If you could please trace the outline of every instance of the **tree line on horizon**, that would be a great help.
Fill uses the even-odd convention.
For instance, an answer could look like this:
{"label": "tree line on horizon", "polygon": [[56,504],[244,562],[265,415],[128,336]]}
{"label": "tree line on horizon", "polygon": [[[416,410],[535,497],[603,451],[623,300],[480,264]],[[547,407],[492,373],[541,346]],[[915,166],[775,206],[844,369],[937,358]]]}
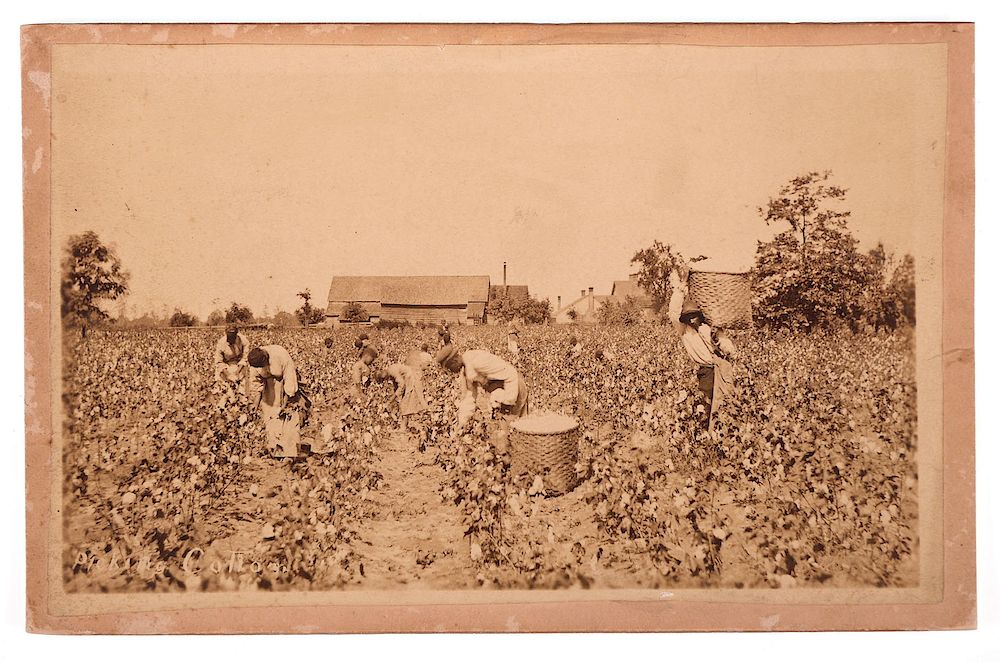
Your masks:
{"label": "tree line on horizon", "polygon": [[[813,171],[790,179],[757,213],[768,226],[778,226],[779,232],[768,242],[758,242],[751,278],[754,322],[757,326],[798,332],[837,328],[864,329],[896,329],[915,324],[915,264],[912,255],[893,256],[881,243],[866,252],[859,251],[859,243],[847,225],[852,212],[839,207],[846,199],[847,189],[832,183],[832,171]],[[123,315],[114,320],[105,308],[129,292],[129,277],[114,249],[104,244],[94,231],[70,236],[62,262],[61,313],[65,325],[78,328],[84,337],[91,326],[113,324],[124,328],[154,326],[191,327],[201,323],[197,317],[181,309],[161,318],[149,313],[131,321]],[[706,256],[687,258],[670,244],[659,241],[635,253],[631,262],[639,268],[638,284],[651,297],[656,321],[666,322],[666,305],[670,297],[669,272],[684,265],[694,265]],[[208,325],[261,323],[284,327],[317,325],[325,320],[325,310],[311,305],[312,294],[308,288],[297,293],[304,303],[292,313],[280,311],[272,316],[256,317],[248,306],[235,301],[226,309],[213,311],[204,322]],[[554,312],[548,299],[503,296],[489,300],[486,313],[499,322],[550,323]],[[598,321],[608,324],[637,324],[647,319],[637,298],[629,297],[621,301],[607,300],[598,310]],[[365,311],[359,306],[346,306],[344,319],[361,321]]]}

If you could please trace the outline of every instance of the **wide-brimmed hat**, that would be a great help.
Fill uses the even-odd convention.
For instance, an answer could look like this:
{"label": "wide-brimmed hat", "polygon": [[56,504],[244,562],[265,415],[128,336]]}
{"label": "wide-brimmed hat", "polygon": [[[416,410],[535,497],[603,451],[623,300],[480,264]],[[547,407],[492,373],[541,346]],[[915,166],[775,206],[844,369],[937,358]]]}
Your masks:
{"label": "wide-brimmed hat", "polygon": [[700,307],[693,299],[688,296],[684,300],[679,318],[682,323],[690,323],[696,316],[704,318],[704,315]]}

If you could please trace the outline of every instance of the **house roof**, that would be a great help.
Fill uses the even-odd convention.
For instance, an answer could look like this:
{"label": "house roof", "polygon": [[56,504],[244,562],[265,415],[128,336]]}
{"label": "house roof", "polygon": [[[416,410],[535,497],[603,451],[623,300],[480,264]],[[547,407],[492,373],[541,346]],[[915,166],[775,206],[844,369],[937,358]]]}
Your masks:
{"label": "house roof", "polygon": [[527,299],[529,296],[528,286],[524,285],[492,285],[490,288],[490,299],[499,298],[504,296],[508,296],[512,299]]}
{"label": "house roof", "polygon": [[612,296],[623,300],[627,297],[631,296],[638,300],[640,305],[647,306],[652,305],[652,297],[633,280],[618,280],[613,282],[612,292]]}
{"label": "house roof", "polygon": [[[567,313],[571,309],[578,309],[583,308],[584,312],[588,306],[588,300],[590,295],[589,294],[575,300],[575,301],[565,305],[556,312],[557,317],[563,313]],[[602,303],[612,298],[610,295],[605,295],[593,294],[595,314]]]}
{"label": "house roof", "polygon": [[487,302],[490,287],[489,276],[333,276],[328,297],[328,302],[351,301],[401,305],[466,305],[470,302]]}

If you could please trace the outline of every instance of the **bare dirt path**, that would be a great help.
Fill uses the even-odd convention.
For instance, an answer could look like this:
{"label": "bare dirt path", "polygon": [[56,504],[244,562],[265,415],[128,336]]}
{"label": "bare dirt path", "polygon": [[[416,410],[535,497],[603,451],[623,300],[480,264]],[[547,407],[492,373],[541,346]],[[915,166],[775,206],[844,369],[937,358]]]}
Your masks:
{"label": "bare dirt path", "polygon": [[361,541],[355,551],[365,559],[365,575],[359,586],[368,589],[409,587],[424,589],[453,589],[472,588],[476,586],[476,572],[472,563],[458,508],[441,500],[438,490],[445,479],[444,469],[433,463],[432,452],[418,453],[416,440],[401,432],[396,432],[385,439],[377,469],[383,476],[384,488],[370,495],[377,514],[361,526]]}

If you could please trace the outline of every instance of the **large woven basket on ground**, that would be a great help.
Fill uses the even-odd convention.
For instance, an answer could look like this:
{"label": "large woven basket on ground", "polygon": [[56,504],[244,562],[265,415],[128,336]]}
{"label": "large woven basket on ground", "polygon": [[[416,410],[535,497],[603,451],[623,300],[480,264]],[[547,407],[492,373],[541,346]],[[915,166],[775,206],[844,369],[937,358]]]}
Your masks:
{"label": "large woven basket on ground", "polygon": [[516,420],[512,423],[509,437],[512,474],[516,476],[527,473],[530,477],[541,476],[547,493],[557,495],[572,491],[579,484],[575,468],[578,457],[578,450],[581,433],[578,422],[571,417],[559,414],[540,414]]}
{"label": "large woven basket on ground", "polygon": [[710,325],[721,328],[733,328],[738,329],[749,328],[752,322],[750,281],[748,273],[725,273],[691,270],[688,279],[689,296],[696,302]]}

